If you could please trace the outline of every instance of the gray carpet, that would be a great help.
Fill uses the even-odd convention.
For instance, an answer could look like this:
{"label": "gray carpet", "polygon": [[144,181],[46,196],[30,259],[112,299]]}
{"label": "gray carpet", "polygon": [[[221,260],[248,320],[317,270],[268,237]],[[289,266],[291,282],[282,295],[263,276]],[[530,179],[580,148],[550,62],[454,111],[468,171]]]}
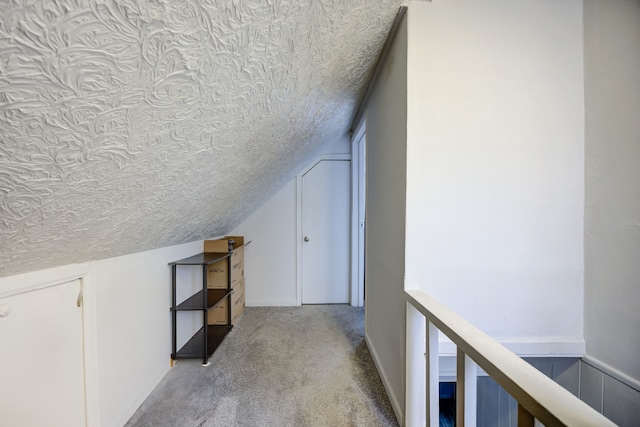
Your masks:
{"label": "gray carpet", "polygon": [[174,366],[128,422],[128,426],[398,426],[395,417],[363,337],[364,314],[362,309],[343,305],[313,305],[298,307],[248,307],[240,320],[210,359],[211,365],[203,368],[200,360],[181,360]]}

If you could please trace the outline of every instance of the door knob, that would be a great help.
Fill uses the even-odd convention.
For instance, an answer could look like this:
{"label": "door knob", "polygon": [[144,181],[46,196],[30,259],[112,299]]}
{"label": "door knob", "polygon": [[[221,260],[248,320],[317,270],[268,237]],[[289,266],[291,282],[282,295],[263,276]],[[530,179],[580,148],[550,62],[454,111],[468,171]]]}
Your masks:
{"label": "door knob", "polygon": [[309,237],[307,236],[305,236],[304,239],[305,242],[309,242]]}
{"label": "door knob", "polygon": [[10,313],[11,315],[11,308],[9,305],[5,304],[1,304],[0,307],[0,318],[7,317]]}

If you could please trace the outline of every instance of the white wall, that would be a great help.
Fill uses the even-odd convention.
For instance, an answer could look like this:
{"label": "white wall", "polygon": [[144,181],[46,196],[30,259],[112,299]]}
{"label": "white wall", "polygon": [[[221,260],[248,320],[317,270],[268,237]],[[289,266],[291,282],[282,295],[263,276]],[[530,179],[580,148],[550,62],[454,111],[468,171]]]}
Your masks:
{"label": "white wall", "polygon": [[588,355],[640,382],[640,311],[637,306],[640,299],[640,47],[640,1],[586,0],[585,6],[586,160],[585,295],[585,331]]}
{"label": "white wall", "polygon": [[525,354],[579,354],[584,350],[583,335],[582,283],[584,130],[582,54],[582,2],[578,0],[559,1],[499,0],[480,2],[469,0],[412,2],[409,8],[406,266],[407,287],[423,289],[493,336],[500,338]]}
{"label": "white wall", "polygon": [[[293,178],[276,194],[228,234],[245,236],[245,241],[251,241],[245,252],[246,306],[294,306],[298,304],[297,265],[297,195],[296,178]],[[347,135],[327,147],[322,155],[350,154],[350,138]]]}
{"label": "white wall", "polygon": [[292,179],[281,190],[233,230],[230,235],[245,235],[245,241],[252,241],[245,250],[245,305],[250,306],[292,306],[297,304],[296,299],[297,292],[296,277],[296,180]]}
{"label": "white wall", "polygon": [[[171,338],[171,320],[169,308],[171,304],[171,269],[167,263],[203,252],[203,241],[159,249],[95,262],[95,277],[97,316],[97,342],[100,385],[99,389],[101,422],[102,427],[123,425],[158,383],[170,368]],[[178,269],[178,286],[201,286],[201,275],[192,276],[189,269]]]}
{"label": "white wall", "polygon": [[366,340],[398,419],[401,423],[404,404],[404,354],[405,332],[404,274],[405,252],[405,198],[407,89],[406,80],[407,27],[405,18],[400,26],[370,97],[367,109],[366,174],[365,329]]}
{"label": "white wall", "polygon": [[[83,277],[84,305],[83,311],[88,425],[106,427],[120,427],[126,422],[170,368],[171,338],[170,306],[171,302],[171,275],[168,263],[201,252],[203,243],[199,241],[85,264],[71,265],[14,276],[0,278],[0,288],[4,291],[14,290],[45,283],[60,282],[73,277]],[[187,286],[199,286],[198,277],[185,271],[179,274],[179,280]],[[46,348],[42,361],[46,364]]]}

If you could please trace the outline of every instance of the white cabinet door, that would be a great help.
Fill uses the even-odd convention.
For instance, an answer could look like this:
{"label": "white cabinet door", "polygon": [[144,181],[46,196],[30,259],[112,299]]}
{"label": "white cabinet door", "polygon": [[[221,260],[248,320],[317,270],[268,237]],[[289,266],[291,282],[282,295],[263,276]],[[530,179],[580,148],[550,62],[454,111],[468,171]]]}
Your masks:
{"label": "white cabinet door", "polygon": [[82,309],[77,305],[81,284],[80,280],[0,299],[0,427],[62,426],[72,427],[85,425],[85,410]]}
{"label": "white cabinet door", "polygon": [[351,174],[350,161],[338,160],[322,160],[303,176],[302,181],[302,262],[302,304],[349,303],[350,261],[350,211],[351,201],[350,178]]}

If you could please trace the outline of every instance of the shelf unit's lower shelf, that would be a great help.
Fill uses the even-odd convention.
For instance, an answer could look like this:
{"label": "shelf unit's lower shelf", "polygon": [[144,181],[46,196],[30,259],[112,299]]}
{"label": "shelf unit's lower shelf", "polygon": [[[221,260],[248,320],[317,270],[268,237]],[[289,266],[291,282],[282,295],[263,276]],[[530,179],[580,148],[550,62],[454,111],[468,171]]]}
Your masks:
{"label": "shelf unit's lower shelf", "polygon": [[207,289],[207,301],[205,306],[203,302],[203,291],[201,290],[176,306],[175,310],[178,311],[197,310],[210,309],[220,302],[232,292],[227,289]]}
{"label": "shelf unit's lower shelf", "polygon": [[[204,346],[204,332],[205,328],[203,327],[172,357],[175,359],[181,359],[204,358],[203,350]],[[232,326],[222,325],[208,325],[206,328],[208,332],[207,335],[207,352],[206,357],[209,358],[212,354],[221,343],[224,338],[232,328]]]}

